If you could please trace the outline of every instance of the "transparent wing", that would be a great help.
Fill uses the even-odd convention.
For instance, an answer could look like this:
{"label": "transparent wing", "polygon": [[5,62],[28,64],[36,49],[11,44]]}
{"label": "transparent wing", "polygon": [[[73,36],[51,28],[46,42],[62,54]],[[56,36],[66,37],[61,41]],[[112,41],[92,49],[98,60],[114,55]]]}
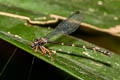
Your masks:
{"label": "transparent wing", "polygon": [[80,14],[80,11],[78,11],[76,12],[69,17],[68,18],[68,19],[63,21],[59,24],[58,25],[55,29],[54,31],[50,32],[46,38],[48,38],[48,39],[53,36],[57,34],[69,34],[73,32],[77,29],[78,29],[78,28],[80,25],[80,23],[83,18]]}

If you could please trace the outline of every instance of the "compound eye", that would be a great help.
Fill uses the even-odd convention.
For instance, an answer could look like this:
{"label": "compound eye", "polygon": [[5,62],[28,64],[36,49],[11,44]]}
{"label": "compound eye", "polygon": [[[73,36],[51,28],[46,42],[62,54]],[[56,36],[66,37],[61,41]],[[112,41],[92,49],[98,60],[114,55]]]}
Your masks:
{"label": "compound eye", "polygon": [[31,45],[32,48],[36,46],[35,45],[33,42]]}
{"label": "compound eye", "polygon": [[35,40],[34,38],[34,42],[37,42],[38,41],[37,37]]}

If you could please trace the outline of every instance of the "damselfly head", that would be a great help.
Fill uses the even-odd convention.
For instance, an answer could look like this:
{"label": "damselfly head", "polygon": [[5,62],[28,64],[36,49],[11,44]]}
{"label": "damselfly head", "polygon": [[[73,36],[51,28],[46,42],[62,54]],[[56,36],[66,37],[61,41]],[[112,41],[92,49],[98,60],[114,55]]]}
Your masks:
{"label": "damselfly head", "polygon": [[34,40],[31,44],[32,49],[33,48],[38,45],[39,41],[38,39],[34,39]]}

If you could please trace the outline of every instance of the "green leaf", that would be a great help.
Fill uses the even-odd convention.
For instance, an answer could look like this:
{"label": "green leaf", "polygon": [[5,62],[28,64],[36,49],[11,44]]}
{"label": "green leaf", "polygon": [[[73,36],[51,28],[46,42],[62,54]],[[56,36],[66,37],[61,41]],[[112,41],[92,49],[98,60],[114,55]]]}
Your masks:
{"label": "green leaf", "polygon": [[[106,56],[98,52],[90,51],[92,50],[87,50],[80,48],[71,47],[65,46],[56,45],[48,44],[44,45],[51,49],[57,50],[57,53],[53,54],[52,55],[54,59],[54,63],[50,61],[48,55],[43,56],[39,56],[40,54],[39,52],[34,54],[30,46],[30,45],[34,38],[38,38],[46,36],[48,33],[52,31],[52,29],[48,29],[47,27],[36,26],[30,25],[25,25],[26,21],[13,18],[6,16],[0,16],[0,38],[24,50],[40,59],[41,59],[54,66],[64,71],[78,79],[85,80],[114,80],[119,80],[120,78],[119,73],[120,75],[120,61],[119,63],[120,58],[118,55],[112,54],[111,57]],[[1,0],[1,5],[0,3],[1,8],[0,12],[6,12],[29,17],[33,20],[42,16],[44,17],[45,15],[40,13],[45,13],[45,12],[57,14],[66,16],[67,15],[76,10],[81,9],[82,12],[85,13],[85,22],[90,23],[94,25],[99,26],[99,25],[104,26],[101,28],[107,28],[110,26],[114,26],[114,22],[112,22],[109,21],[114,21],[113,17],[108,17],[112,15],[115,16],[110,12],[109,8],[108,11],[106,9],[106,5],[105,9],[98,6],[97,1],[97,0],[96,1],[94,5],[89,5],[94,3],[89,1],[84,2],[80,1],[73,1],[67,5],[68,1],[67,0],[57,1],[44,1],[40,0],[34,1],[26,1],[28,0],[22,1],[16,1],[12,0],[10,1],[6,0],[6,1]],[[91,46],[93,46],[93,45],[74,37],[65,35],[67,36],[56,36],[51,38],[52,41],[56,41],[69,43],[73,43]],[[91,13],[88,12],[91,7],[93,8],[96,6],[98,7],[94,10],[98,10],[93,15],[92,11]],[[102,17],[99,15],[104,13],[104,11],[107,11],[108,14],[110,15],[104,18],[100,18]],[[108,4],[109,2],[108,3],[104,1],[104,3]],[[9,6],[5,5],[9,3]],[[114,9],[111,6],[110,9]],[[115,22],[116,23],[118,23],[118,21]]]}

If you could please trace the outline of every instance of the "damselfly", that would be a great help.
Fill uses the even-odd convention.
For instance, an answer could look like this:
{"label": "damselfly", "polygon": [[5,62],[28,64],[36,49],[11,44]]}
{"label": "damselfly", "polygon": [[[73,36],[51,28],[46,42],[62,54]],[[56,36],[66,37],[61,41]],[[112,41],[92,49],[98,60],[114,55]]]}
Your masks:
{"label": "damselfly", "polygon": [[41,51],[41,55],[45,55],[43,54],[48,53],[50,58],[52,59],[50,60],[53,60],[51,54],[52,52],[53,54],[53,51],[46,48],[45,47],[44,45],[48,43],[55,44],[63,45],[68,46],[72,46],[77,47],[84,48],[96,51],[105,54],[103,55],[108,55],[109,57],[110,53],[110,52],[103,50],[99,48],[91,47],[83,45],[72,44],[64,43],[57,42],[53,41],[49,41],[49,37],[50,38],[55,35],[60,34],[70,34],[78,29],[80,25],[81,21],[83,18],[80,13],[80,11],[77,11],[69,17],[67,17],[69,18],[63,21],[59,24],[58,25],[55,29],[55,30],[49,33],[46,37],[42,37],[39,39],[34,39],[34,40],[31,45],[32,49],[34,49],[35,52],[37,52],[39,48]]}

